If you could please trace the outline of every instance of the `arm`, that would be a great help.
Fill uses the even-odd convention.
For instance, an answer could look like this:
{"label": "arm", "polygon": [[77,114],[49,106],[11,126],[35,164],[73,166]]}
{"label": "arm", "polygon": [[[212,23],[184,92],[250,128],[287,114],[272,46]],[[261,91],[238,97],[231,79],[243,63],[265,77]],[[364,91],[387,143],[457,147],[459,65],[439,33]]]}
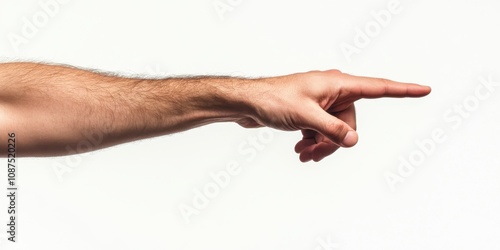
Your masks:
{"label": "arm", "polygon": [[[48,156],[69,154],[67,147],[75,148],[83,141],[93,141],[92,147],[85,147],[85,152],[133,140],[173,133],[215,122],[234,121],[245,127],[267,126],[284,130],[302,130],[305,138],[296,145],[296,151],[301,154],[301,160],[318,160],[334,152],[339,146],[350,147],[357,143],[353,102],[364,97],[370,98],[387,96],[402,97],[416,97],[428,94],[431,89],[419,85],[398,83],[380,79],[356,77],[334,71],[304,73],[272,78],[248,79],[225,77],[207,77],[152,79],[135,79],[106,75],[68,67],[27,63],[0,64],[0,129],[16,132],[19,138],[18,151],[20,156]],[[6,135],[0,134],[1,140],[5,140]]]}

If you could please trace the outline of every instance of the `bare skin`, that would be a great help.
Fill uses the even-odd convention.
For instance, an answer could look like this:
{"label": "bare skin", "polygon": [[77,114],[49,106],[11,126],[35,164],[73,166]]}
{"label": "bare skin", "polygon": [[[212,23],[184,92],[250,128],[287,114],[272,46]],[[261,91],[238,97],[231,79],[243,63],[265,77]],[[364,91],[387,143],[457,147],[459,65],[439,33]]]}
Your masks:
{"label": "bare skin", "polygon": [[[352,76],[336,70],[307,72],[269,78],[249,79],[226,77],[198,77],[188,78],[142,79],[127,78],[102,74],[70,67],[29,63],[0,63],[0,128],[4,131],[15,132],[19,140],[17,151],[20,156],[56,156],[74,153],[67,148],[74,148],[83,141],[98,137],[98,143],[82,151],[90,151],[135,140],[178,132],[215,122],[235,122],[246,128],[265,126],[286,131],[302,130],[303,138],[295,145],[295,150],[300,156],[301,161],[318,161],[331,154],[341,147],[353,147],[358,140],[354,102],[362,98],[401,97],[421,97],[430,93],[431,89],[426,86],[391,81],[386,79]],[[0,140],[6,141],[7,134],[0,134]]]}

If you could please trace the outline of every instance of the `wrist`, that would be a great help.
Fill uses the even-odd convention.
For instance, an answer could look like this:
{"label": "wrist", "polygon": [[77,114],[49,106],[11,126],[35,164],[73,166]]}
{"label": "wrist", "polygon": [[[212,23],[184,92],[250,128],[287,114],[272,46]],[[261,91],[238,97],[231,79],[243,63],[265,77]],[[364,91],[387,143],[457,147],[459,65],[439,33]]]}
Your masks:
{"label": "wrist", "polygon": [[[266,83],[261,79],[250,79],[230,77],[199,77],[201,78],[168,79],[164,83],[168,90],[176,89],[173,91],[168,91],[161,95],[169,100],[163,116],[165,119],[163,126],[171,126],[173,121],[178,124],[184,124],[181,126],[195,127],[216,122],[237,122],[243,119],[256,118],[262,102],[263,90]],[[175,96],[178,98],[171,98]]]}
{"label": "wrist", "polygon": [[225,121],[235,121],[246,118],[250,118],[255,116],[257,107],[256,104],[261,83],[260,79],[231,78],[227,78],[215,83],[216,91],[213,91],[215,101],[212,103],[217,104],[211,108],[216,111],[218,117]]}

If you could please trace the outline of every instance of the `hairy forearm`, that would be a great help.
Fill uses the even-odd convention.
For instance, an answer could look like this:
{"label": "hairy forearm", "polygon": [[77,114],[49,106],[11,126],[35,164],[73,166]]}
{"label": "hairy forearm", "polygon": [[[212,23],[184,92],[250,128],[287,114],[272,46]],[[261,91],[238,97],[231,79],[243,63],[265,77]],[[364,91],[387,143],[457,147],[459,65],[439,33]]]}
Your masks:
{"label": "hairy forearm", "polygon": [[430,93],[431,89],[426,86],[391,81],[386,79],[354,76],[335,70],[315,71],[258,79],[247,79],[227,77],[202,77],[155,79],[144,79],[120,77],[69,67],[28,63],[0,64],[0,141],[7,141],[7,133],[15,132],[17,153],[21,156],[49,156],[81,153],[134,140],[177,132],[218,121],[234,121],[246,128],[264,126],[287,131],[302,130],[303,138],[295,145],[295,151],[300,154],[300,161],[318,161],[331,154],[341,147],[353,147],[358,140],[354,102],[362,98],[399,97],[421,97]]}
{"label": "hairy forearm", "polygon": [[0,126],[3,131],[16,132],[19,139],[18,151],[21,156],[41,156],[70,154],[69,148],[77,148],[78,144],[91,138],[98,138],[97,144],[90,147],[78,147],[84,150],[93,150],[129,141],[176,132],[218,121],[233,121],[246,117],[251,111],[247,92],[254,84],[256,80],[218,77],[171,78],[165,79],[141,79],[112,76],[68,67],[27,63],[0,64]]}

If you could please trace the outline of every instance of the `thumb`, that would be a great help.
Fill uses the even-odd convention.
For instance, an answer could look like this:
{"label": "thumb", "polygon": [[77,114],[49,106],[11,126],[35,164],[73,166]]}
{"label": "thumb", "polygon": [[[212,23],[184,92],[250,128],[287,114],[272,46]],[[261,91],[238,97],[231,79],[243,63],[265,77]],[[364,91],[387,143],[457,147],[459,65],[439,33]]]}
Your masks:
{"label": "thumb", "polygon": [[312,111],[308,112],[308,116],[306,118],[306,122],[310,129],[314,130],[320,133],[331,140],[336,144],[343,147],[351,147],[355,145],[358,140],[358,136],[355,130],[346,123],[340,119],[330,114],[317,105]]}

